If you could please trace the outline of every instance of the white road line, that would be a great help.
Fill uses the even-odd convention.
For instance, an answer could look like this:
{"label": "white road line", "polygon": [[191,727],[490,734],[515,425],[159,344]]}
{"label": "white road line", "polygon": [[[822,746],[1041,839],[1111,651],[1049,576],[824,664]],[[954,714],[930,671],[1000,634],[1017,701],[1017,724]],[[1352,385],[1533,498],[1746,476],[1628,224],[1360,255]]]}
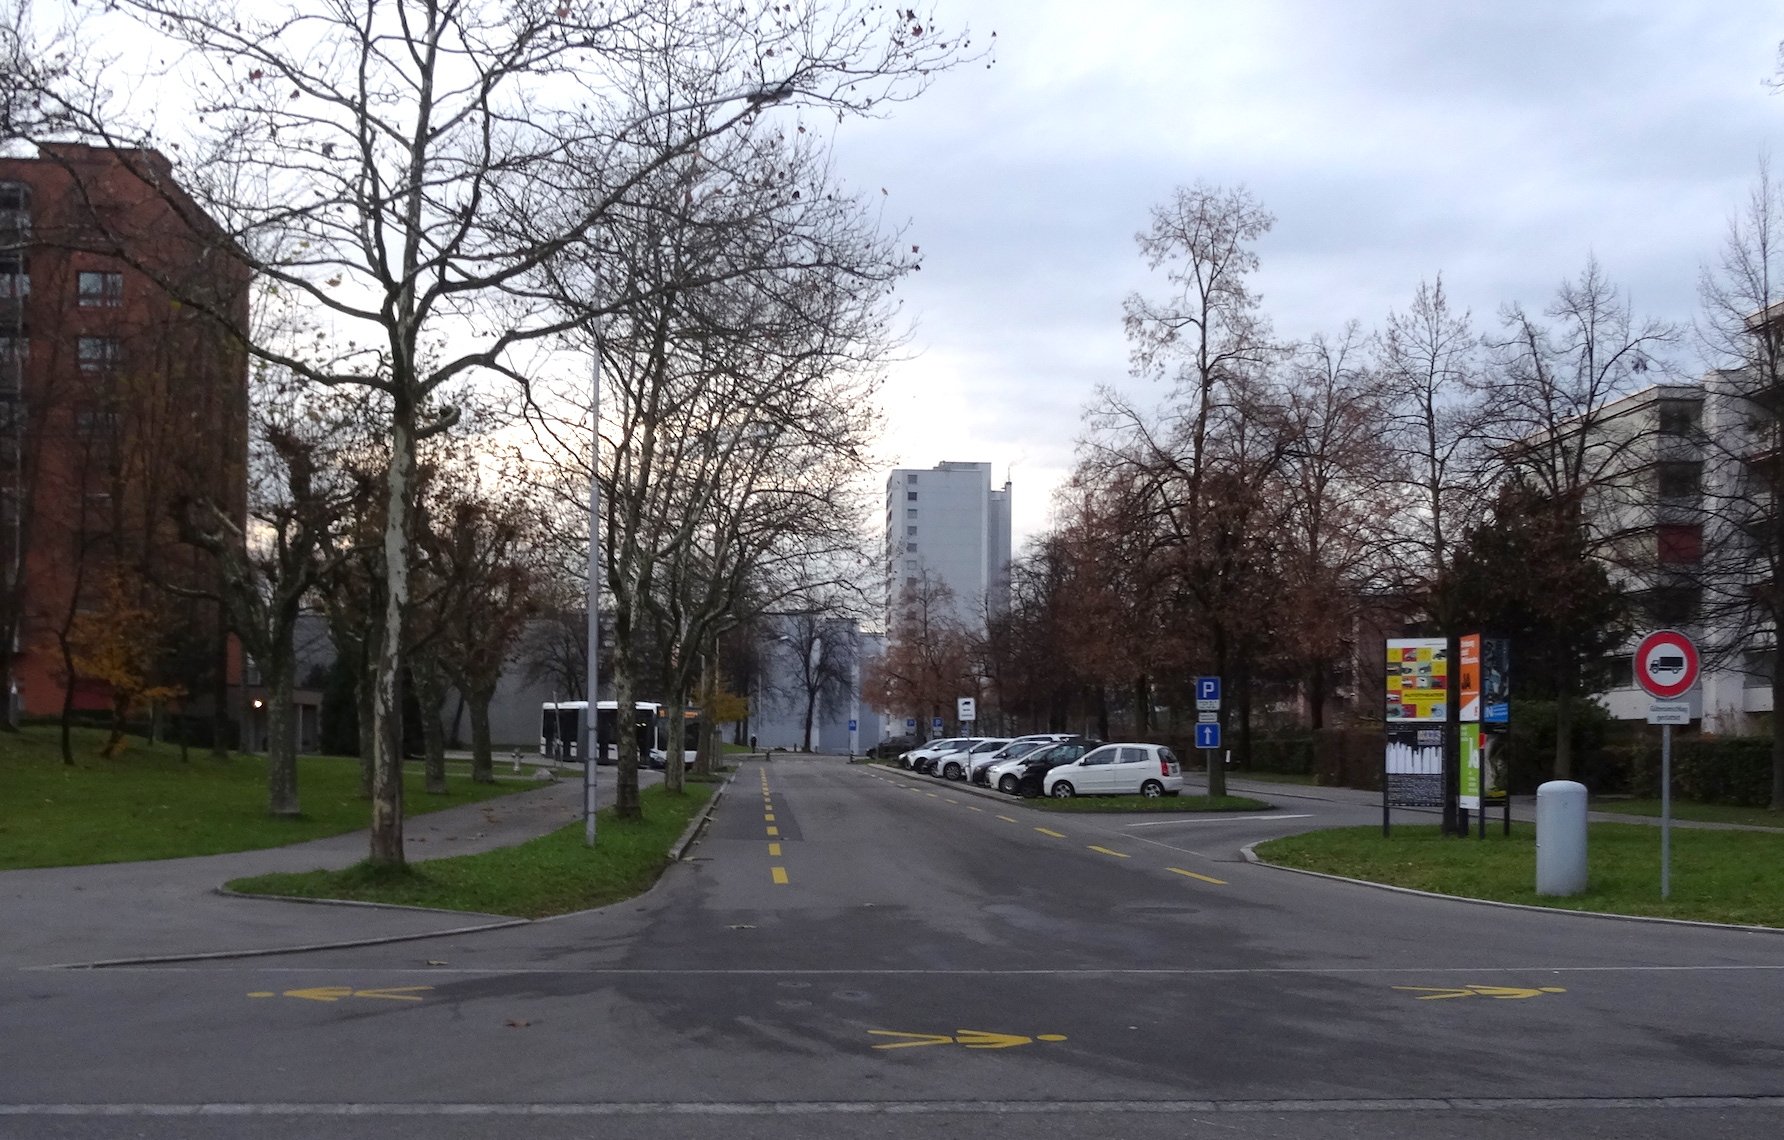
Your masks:
{"label": "white road line", "polygon": [[[1413,976],[1483,974],[1571,974],[1770,973],[1784,971],[1784,964],[1642,965],[1564,966],[1528,964],[1515,965],[1409,966],[1099,968],[805,968],[641,968],[607,967],[570,968],[552,967],[330,967],[333,973],[363,976],[392,975],[405,978],[440,975],[494,976],[554,975],[563,976],[733,976],[756,977],[793,976],[949,976],[978,977],[1023,976],[1051,977],[1149,976]],[[253,966],[219,967],[209,964],[199,967],[108,967],[98,970],[69,971],[70,976],[129,973],[258,974],[326,974],[315,966]]]}
{"label": "white road line", "polygon": [[1127,828],[1150,827],[1182,823],[1239,822],[1285,820],[1312,818],[1312,813],[1301,814],[1237,817],[1199,816],[1122,825]]}

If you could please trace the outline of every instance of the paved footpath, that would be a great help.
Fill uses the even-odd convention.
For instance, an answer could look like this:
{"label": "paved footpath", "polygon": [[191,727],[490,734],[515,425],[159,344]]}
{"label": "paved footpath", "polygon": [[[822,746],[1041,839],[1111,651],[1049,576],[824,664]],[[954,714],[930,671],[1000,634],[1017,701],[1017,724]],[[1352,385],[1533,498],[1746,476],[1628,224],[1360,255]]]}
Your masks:
{"label": "paved footpath", "polygon": [[[0,872],[0,969],[214,953],[240,953],[372,939],[414,937],[475,926],[523,921],[505,917],[380,907],[327,905],[226,897],[215,890],[230,879],[271,872],[343,868],[366,858],[367,832],[357,832],[276,848],[180,859]],[[579,768],[539,788],[406,819],[405,852],[410,861],[473,853],[516,844],[549,832],[581,818],[582,786]],[[615,769],[600,768],[599,803],[611,803]],[[656,773],[640,773],[642,783],[661,779]]]}

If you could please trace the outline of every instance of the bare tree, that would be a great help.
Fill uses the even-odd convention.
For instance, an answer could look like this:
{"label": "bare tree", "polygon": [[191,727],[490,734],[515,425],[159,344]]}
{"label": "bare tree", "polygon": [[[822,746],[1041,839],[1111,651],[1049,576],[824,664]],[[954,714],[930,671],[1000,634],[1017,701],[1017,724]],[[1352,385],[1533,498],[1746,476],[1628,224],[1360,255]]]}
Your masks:
{"label": "bare tree", "polygon": [[[288,343],[251,343],[253,353],[320,384],[368,386],[387,397],[389,457],[380,565],[383,617],[374,651],[375,766],[370,856],[378,865],[403,862],[398,701],[402,617],[407,607],[418,445],[457,423],[454,386],[489,373],[526,381],[513,359],[520,346],[553,338],[589,318],[553,303],[548,261],[603,256],[596,234],[607,215],[653,172],[759,120],[773,103],[813,103],[844,115],[915,91],[959,56],[961,41],[908,12],[837,3],[760,10],[642,0],[615,6],[545,0],[377,0],[361,5],[257,5],[251,12],[227,0],[120,0],[147,40],[168,36],[186,50],[180,66],[199,107],[189,181],[256,273],[302,299],[338,336],[343,351],[333,360],[312,361]],[[115,109],[92,81],[52,88],[57,111],[124,152]],[[181,203],[157,171],[139,160],[134,167],[143,182]],[[710,111],[698,125],[678,112],[695,105]]]}
{"label": "bare tree", "polygon": [[[1723,423],[1721,430],[1703,433],[1709,468],[1705,499],[1709,523],[1701,585],[1711,646],[1719,655],[1752,654],[1742,665],[1769,676],[1773,710],[1784,710],[1784,671],[1777,668],[1779,632],[1784,622],[1784,188],[1762,162],[1745,204],[1730,221],[1719,258],[1701,271],[1699,336],[1709,357],[1720,367],[1706,386],[1707,410]],[[1770,810],[1784,812],[1784,733],[1773,732]]]}

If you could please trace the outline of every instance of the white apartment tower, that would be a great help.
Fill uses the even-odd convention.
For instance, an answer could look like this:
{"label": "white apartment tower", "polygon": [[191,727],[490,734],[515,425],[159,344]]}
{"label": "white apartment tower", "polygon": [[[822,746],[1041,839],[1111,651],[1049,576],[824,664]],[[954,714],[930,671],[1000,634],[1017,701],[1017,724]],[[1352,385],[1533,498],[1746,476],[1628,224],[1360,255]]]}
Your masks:
{"label": "white apartment tower", "polygon": [[915,587],[923,575],[946,584],[953,594],[956,617],[973,630],[981,625],[985,612],[1003,613],[1009,606],[1009,564],[1011,556],[1011,486],[1007,479],[1001,490],[993,490],[990,463],[943,462],[931,470],[899,469],[892,471],[887,483],[886,532],[888,627],[897,614],[906,590]]}

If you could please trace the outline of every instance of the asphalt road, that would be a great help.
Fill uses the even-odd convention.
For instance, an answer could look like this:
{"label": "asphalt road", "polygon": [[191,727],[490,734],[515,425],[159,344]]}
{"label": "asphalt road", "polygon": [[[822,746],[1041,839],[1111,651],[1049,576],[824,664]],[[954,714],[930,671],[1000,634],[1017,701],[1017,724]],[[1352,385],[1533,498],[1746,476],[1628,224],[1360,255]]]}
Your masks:
{"label": "asphalt road", "polygon": [[840,761],[782,759],[744,765],[696,847],[647,897],[598,912],[428,941],[260,958],[90,970],[16,968],[0,973],[0,1137],[726,1137],[880,1137],[951,1134],[1018,1137],[1769,1137],[1784,1134],[1784,936],[1463,904],[1317,879],[1243,863],[1243,845],[1289,831],[1378,818],[1369,806],[1285,797],[1272,815],[1228,818],[1041,814],[1013,800]]}

